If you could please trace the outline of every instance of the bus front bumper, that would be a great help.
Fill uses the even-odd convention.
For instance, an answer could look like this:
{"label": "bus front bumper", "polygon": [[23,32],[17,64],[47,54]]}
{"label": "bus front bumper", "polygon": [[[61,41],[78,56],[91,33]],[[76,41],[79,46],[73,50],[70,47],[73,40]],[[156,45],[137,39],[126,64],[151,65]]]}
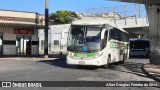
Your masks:
{"label": "bus front bumper", "polygon": [[101,57],[100,57],[93,59],[87,60],[73,59],[67,56],[66,60],[67,64],[72,65],[89,65],[98,66],[102,66],[103,65],[101,59]]}

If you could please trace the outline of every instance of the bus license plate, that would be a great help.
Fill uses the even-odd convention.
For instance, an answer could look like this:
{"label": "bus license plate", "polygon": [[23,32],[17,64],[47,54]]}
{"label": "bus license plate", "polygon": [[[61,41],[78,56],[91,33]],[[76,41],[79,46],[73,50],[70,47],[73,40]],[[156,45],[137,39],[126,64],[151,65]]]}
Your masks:
{"label": "bus license plate", "polygon": [[85,61],[79,61],[79,64],[84,65],[85,63]]}

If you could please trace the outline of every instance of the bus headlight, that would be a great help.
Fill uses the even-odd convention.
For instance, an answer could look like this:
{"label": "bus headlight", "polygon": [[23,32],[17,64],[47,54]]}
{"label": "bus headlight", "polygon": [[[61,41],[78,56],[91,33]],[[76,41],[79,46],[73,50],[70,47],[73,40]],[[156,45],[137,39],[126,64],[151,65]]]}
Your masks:
{"label": "bus headlight", "polygon": [[67,54],[71,57],[74,56],[74,53],[70,52]]}
{"label": "bus headlight", "polygon": [[100,53],[96,55],[95,54],[94,58],[98,58],[104,54],[102,53]]}
{"label": "bus headlight", "polygon": [[96,55],[95,57],[94,55],[94,58],[98,58],[99,56],[100,55]]}

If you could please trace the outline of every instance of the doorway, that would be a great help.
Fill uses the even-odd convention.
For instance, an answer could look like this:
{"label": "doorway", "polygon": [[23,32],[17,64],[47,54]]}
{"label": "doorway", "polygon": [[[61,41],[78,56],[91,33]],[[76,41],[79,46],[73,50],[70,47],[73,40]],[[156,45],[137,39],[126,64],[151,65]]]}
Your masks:
{"label": "doorway", "polygon": [[32,46],[31,42],[31,38],[33,37],[26,35],[17,35],[16,38],[16,47],[17,55],[31,55],[31,44]]}

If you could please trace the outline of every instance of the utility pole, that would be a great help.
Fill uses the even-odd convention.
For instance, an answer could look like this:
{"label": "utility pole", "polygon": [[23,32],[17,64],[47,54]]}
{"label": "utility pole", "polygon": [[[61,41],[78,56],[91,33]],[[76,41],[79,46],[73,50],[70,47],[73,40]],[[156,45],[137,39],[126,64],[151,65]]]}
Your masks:
{"label": "utility pole", "polygon": [[44,51],[44,58],[46,58],[47,60],[48,56],[48,20],[49,22],[48,17],[48,11],[49,13],[48,6],[48,0],[45,0],[45,30],[44,31],[45,35],[44,40],[45,40]]}

